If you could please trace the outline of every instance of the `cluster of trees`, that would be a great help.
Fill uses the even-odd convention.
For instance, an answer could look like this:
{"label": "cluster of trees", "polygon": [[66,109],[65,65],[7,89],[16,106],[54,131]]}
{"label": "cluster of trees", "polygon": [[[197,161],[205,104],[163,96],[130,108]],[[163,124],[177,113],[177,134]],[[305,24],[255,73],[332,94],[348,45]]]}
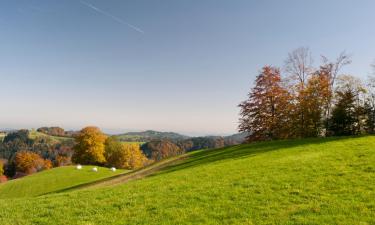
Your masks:
{"label": "cluster of trees", "polygon": [[62,137],[73,137],[76,132],[72,131],[65,131],[63,128],[59,127],[41,127],[37,129],[37,131],[48,135]]}
{"label": "cluster of trees", "polygon": [[0,161],[2,162],[0,166],[3,170],[3,173],[8,177],[18,177],[56,166],[69,165],[71,162],[71,157],[73,153],[72,148],[74,144],[73,140],[68,139],[66,140],[57,141],[47,136],[39,136],[32,139],[30,137],[29,130],[20,130],[18,131],[12,132],[6,135],[0,145]]}
{"label": "cluster of trees", "polygon": [[140,168],[144,166],[149,162],[146,157],[142,152],[140,148],[139,144],[135,144],[123,143],[118,141],[116,137],[108,137],[101,132],[99,128],[95,127],[86,127],[79,132],[76,136],[75,139],[74,153],[72,159],[74,163],[87,164],[100,165],[113,166],[118,168],[131,169],[135,169]]}
{"label": "cluster of trees", "polygon": [[247,134],[245,133],[241,133],[230,136],[223,137],[217,136],[196,137],[184,139],[157,139],[147,142],[141,146],[142,150],[146,155],[149,158],[155,161],[158,161],[162,159],[179,155],[188,152],[203,149],[208,149],[221,148],[227,146],[239,144],[243,143]]}
{"label": "cluster of trees", "polygon": [[311,54],[308,48],[299,48],[289,54],[284,67],[285,76],[282,77],[280,68],[269,66],[264,66],[256,78],[254,86],[249,93],[248,98],[239,105],[241,109],[239,131],[248,132],[247,141],[254,141],[279,139],[342,135],[354,135],[368,133],[374,133],[375,121],[375,79],[369,79],[366,84],[354,76],[339,74],[342,67],[351,63],[350,57],[342,52],[334,62],[322,56],[322,63],[317,69],[312,66]]}

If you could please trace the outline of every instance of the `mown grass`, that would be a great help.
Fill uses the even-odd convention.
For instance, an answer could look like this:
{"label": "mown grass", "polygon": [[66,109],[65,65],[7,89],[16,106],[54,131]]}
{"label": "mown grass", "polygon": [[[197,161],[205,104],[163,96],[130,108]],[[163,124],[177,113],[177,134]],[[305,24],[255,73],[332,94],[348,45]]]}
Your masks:
{"label": "mown grass", "polygon": [[31,198],[0,200],[0,224],[375,224],[375,137],[361,137],[359,138],[341,138],[311,139],[288,141],[280,141],[236,146],[217,150],[191,153],[187,159],[163,169],[151,176],[124,184],[102,188],[82,190]]}
{"label": "mown grass", "polygon": [[73,166],[67,166],[65,167],[60,167],[44,171],[22,178],[9,181],[0,185],[0,198],[12,198],[29,197],[38,196],[54,192],[59,192],[73,188],[78,186],[121,174],[127,172],[124,170],[118,170],[115,172],[110,171],[108,168],[98,167],[98,172],[90,171],[94,166],[83,166],[82,170],[78,170]]}

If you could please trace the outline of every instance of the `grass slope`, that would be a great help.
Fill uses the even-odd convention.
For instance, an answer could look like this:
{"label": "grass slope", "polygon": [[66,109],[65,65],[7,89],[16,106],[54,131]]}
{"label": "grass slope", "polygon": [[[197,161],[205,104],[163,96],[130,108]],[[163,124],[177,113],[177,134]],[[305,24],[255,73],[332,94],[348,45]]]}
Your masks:
{"label": "grass slope", "polygon": [[30,197],[42,195],[53,192],[58,192],[76,187],[78,186],[121,174],[127,171],[121,170],[117,170],[116,172],[112,172],[107,168],[98,167],[98,172],[92,172],[91,170],[94,166],[83,166],[82,170],[76,170],[74,166],[66,166],[44,171],[22,178],[10,181],[6,183],[0,184],[0,199],[3,198]]}
{"label": "grass slope", "polygon": [[362,137],[358,138],[334,138],[271,142],[237,146],[211,151],[192,152],[187,158],[171,165],[148,177],[123,184],[98,188],[81,190],[32,198],[0,200],[0,224],[375,224],[375,137]]}

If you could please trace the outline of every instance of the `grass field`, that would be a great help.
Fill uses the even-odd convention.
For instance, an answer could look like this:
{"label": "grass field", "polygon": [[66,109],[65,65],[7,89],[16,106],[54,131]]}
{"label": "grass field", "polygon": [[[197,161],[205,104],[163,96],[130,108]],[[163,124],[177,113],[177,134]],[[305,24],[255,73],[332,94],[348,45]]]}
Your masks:
{"label": "grass field", "polygon": [[78,186],[113,176],[114,176],[127,172],[124,170],[118,170],[115,172],[110,171],[108,168],[98,167],[98,172],[92,172],[91,170],[94,166],[84,166],[81,170],[77,170],[74,166],[68,166],[64,167],[60,167],[34,174],[20,179],[12,180],[6,183],[0,185],[0,198],[12,198],[29,197],[38,196],[54,192],[59,192],[71,189]]}
{"label": "grass field", "polygon": [[217,150],[193,152],[179,160],[173,161],[167,166],[146,177],[117,185],[98,187],[30,198],[4,199],[0,200],[0,224],[375,224],[375,137],[368,137],[354,138],[334,138],[268,142],[262,143],[236,146]]}

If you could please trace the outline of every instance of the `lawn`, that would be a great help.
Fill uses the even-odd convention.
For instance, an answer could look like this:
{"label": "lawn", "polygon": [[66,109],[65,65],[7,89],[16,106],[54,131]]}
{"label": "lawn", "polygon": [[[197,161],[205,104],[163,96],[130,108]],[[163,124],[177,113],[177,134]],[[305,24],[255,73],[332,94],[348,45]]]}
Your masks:
{"label": "lawn", "polygon": [[72,189],[81,185],[97,181],[106,178],[118,175],[127,172],[124,170],[118,170],[115,172],[110,171],[108,168],[98,167],[98,172],[90,171],[94,166],[83,166],[82,170],[78,170],[73,166],[68,166],[64,167],[60,167],[40,172],[23,178],[12,180],[6,183],[0,184],[0,198],[11,198],[30,197],[43,195],[54,192],[60,192]]}
{"label": "lawn", "polygon": [[368,136],[355,138],[339,138],[311,139],[288,141],[278,141],[244,145],[209,151],[200,151],[189,154],[187,158],[171,165],[145,178],[118,185],[72,191],[64,193],[52,194],[31,198],[22,198],[7,200],[0,200],[0,224],[375,224],[375,137]]}

